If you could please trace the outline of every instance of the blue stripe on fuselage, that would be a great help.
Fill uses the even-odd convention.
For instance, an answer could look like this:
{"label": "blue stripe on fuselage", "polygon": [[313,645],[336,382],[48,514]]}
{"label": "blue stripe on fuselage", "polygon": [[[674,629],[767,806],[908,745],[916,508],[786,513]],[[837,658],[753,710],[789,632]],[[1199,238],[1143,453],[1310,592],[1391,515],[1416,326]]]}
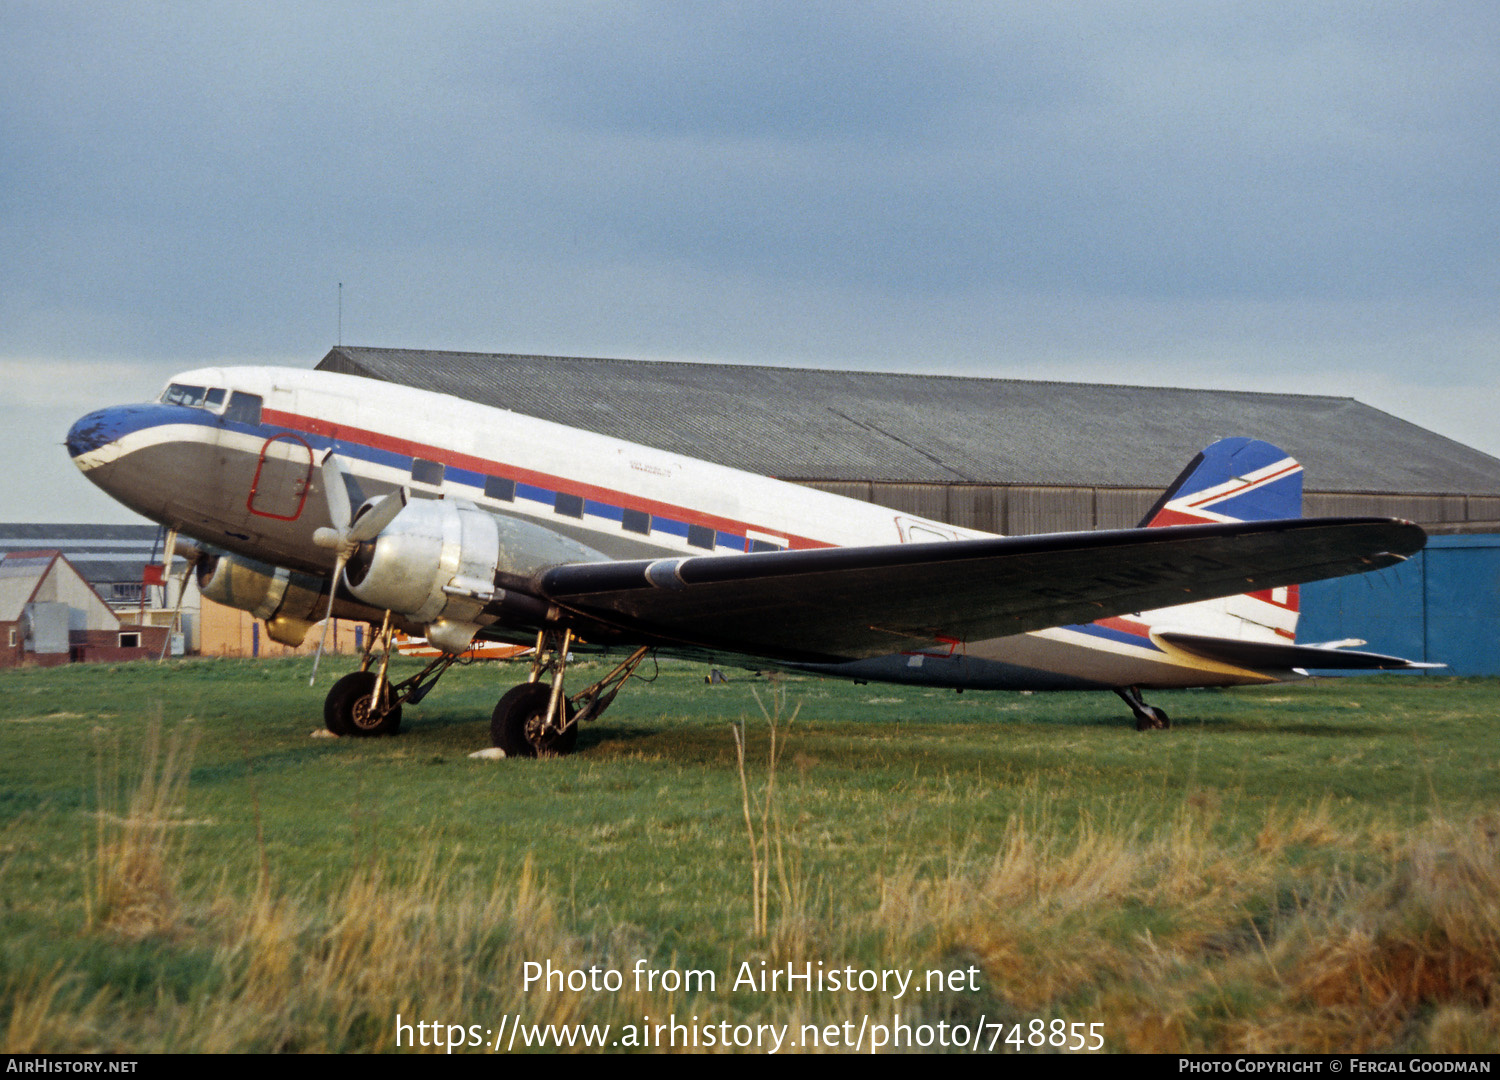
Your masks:
{"label": "blue stripe on fuselage", "polygon": [[[303,440],[317,454],[332,448],[343,458],[409,473],[414,460],[412,456],[297,428],[266,424],[252,425],[227,419],[200,407],[161,403],[145,403],[105,408],[85,416],[74,424],[65,441],[73,458],[140,431],[155,427],[193,425],[231,431],[264,441],[290,433]],[[484,498],[486,473],[445,465],[444,482],[478,488],[477,498]],[[515,498],[552,508],[556,503],[557,490],[519,482],[515,485]],[[688,522],[652,514],[651,532],[687,539]],[[618,523],[623,522],[623,508],[591,499],[584,504],[586,514]],[[716,534],[715,546],[743,552],[746,545],[744,535],[722,532]],[[505,470],[504,464],[496,462],[497,470]]]}
{"label": "blue stripe on fuselage", "polygon": [[[157,403],[146,403],[124,406],[115,406],[95,411],[75,422],[64,441],[71,456],[76,457],[114,442],[137,431],[159,426],[187,424],[205,426],[219,426],[220,418],[202,409]],[[243,430],[252,430],[246,425],[235,425]]]}

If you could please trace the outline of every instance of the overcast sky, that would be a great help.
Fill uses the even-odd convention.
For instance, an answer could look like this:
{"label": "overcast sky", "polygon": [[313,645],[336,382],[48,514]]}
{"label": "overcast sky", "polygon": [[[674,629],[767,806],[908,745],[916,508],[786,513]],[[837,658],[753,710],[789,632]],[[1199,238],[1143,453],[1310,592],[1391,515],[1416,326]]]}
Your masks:
{"label": "overcast sky", "polygon": [[686,360],[1348,395],[1496,455],[1500,453],[1500,139],[1500,5],[1473,3],[837,3],[106,4],[0,1],[0,411],[11,459],[0,485],[0,521],[136,521],[74,471],[60,442],[73,418],[102,404],[152,397],[172,371],[209,362],[314,365],[341,334],[346,344]]}

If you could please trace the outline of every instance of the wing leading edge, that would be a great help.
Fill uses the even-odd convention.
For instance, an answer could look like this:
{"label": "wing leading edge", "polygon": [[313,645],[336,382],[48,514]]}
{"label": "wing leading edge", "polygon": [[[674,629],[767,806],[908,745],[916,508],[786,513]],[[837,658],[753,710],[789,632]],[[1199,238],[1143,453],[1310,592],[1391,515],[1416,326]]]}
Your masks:
{"label": "wing leading edge", "polygon": [[1332,518],[1249,522],[942,542],[563,565],[540,572],[530,581],[534,592],[563,608],[624,631],[656,639],[791,661],[832,662],[889,654],[946,639],[980,640],[1384,568],[1422,549],[1427,536],[1416,524],[1385,518]]}

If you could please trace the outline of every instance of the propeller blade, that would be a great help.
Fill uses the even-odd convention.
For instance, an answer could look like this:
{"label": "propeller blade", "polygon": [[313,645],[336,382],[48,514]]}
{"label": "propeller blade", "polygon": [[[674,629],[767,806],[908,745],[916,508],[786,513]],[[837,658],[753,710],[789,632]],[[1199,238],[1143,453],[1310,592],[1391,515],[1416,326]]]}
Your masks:
{"label": "propeller blade", "polygon": [[347,556],[341,548],[336,560],[331,581],[329,600],[323,623],[322,634],[309,681],[310,686],[314,686],[322,655],[325,651],[330,626],[332,619],[332,612],[337,586],[347,561]]}
{"label": "propeller blade", "polygon": [[321,469],[322,485],[330,522],[335,530],[342,534],[348,530],[352,515],[347,486],[334,452],[330,449],[323,462]]}
{"label": "propeller blade", "polygon": [[350,543],[361,543],[375,538],[396,516],[407,504],[407,490],[400,487],[372,506],[356,520],[346,534]]}

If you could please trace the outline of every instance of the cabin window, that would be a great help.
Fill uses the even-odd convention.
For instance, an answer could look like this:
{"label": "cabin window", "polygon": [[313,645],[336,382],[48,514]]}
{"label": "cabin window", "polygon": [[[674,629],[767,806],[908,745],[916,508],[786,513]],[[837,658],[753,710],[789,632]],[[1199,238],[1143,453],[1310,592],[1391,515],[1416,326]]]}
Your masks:
{"label": "cabin window", "polygon": [[582,519],[584,509],[582,496],[558,492],[554,504],[555,511],[560,515]]}
{"label": "cabin window", "polygon": [[141,648],[141,636],[139,632],[120,632],[118,642],[119,648]]}
{"label": "cabin window", "polygon": [[423,459],[417,458],[413,460],[411,471],[411,478],[413,482],[436,486],[440,486],[443,481],[445,468],[443,464]]}
{"label": "cabin window", "polygon": [[221,411],[226,395],[226,390],[222,388],[211,388],[207,390],[205,397],[205,406],[214,411]]}
{"label": "cabin window", "polygon": [[753,553],[762,552],[779,551],[786,550],[784,546],[770,541],[756,539],[752,539],[750,543],[749,551]]}
{"label": "cabin window", "polygon": [[715,531],[705,526],[689,524],[687,538],[688,545],[709,550],[713,550],[715,546]]}
{"label": "cabin window", "polygon": [[627,531],[643,535],[649,535],[651,530],[651,518],[648,513],[627,508],[622,511],[622,528]]}
{"label": "cabin window", "polygon": [[484,491],[486,497],[494,500],[510,502],[515,501],[516,485],[514,480],[495,476],[486,476],[485,480]]}
{"label": "cabin window", "polygon": [[262,396],[237,391],[230,393],[229,403],[224,413],[224,420],[254,426],[260,423],[262,403]]}

